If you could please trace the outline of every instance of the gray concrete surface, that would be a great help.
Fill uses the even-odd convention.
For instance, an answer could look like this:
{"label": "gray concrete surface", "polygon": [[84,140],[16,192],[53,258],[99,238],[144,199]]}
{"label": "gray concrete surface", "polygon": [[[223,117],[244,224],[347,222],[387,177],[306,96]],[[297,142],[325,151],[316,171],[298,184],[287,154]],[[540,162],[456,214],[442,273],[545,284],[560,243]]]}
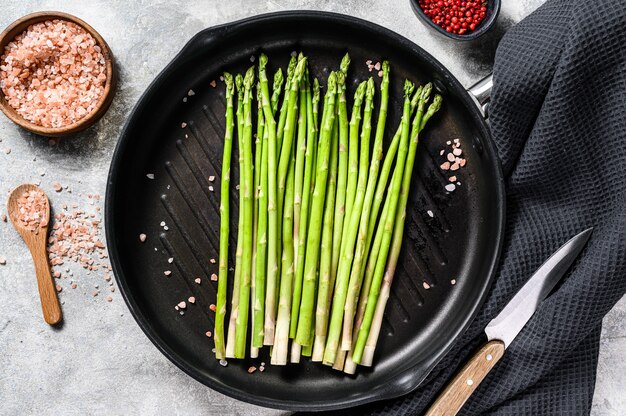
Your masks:
{"label": "gray concrete surface", "polygon": [[[92,209],[86,194],[104,193],[109,162],[126,115],[146,86],[192,35],[204,28],[260,13],[289,9],[320,9],[355,15],[389,27],[419,44],[448,66],[464,85],[469,86],[489,72],[497,41],[507,29],[541,4],[542,0],[505,1],[497,28],[481,42],[472,45],[451,43],[437,38],[416,20],[407,0],[392,1],[354,0],[335,1],[169,0],[158,1],[32,0],[28,1],[4,0],[1,5],[0,28],[31,11],[60,10],[75,14],[90,23],[105,37],[115,54],[121,73],[119,88],[114,103],[102,121],[86,132],[52,147],[46,140],[24,132],[0,115],[0,212],[4,211],[7,190],[22,182],[39,182],[48,193],[54,206],[73,203]],[[0,414],[77,414],[234,414],[274,415],[280,412],[253,406],[231,399],[204,387],[187,376],[162,356],[143,334],[130,315],[118,292],[114,292],[111,304],[103,296],[91,297],[95,286],[106,287],[102,273],[87,273],[72,266],[73,279],[79,286],[73,290],[68,287],[70,278],[62,279],[65,323],[61,329],[51,329],[42,320],[31,260],[22,242],[9,224],[0,223],[0,253],[8,262],[0,269],[0,338]],[[606,318],[603,332],[597,385],[593,411],[594,415],[615,415],[626,412],[626,398],[622,391],[626,385],[626,301],[622,300]],[[70,187],[57,194],[52,189],[53,180]]]}

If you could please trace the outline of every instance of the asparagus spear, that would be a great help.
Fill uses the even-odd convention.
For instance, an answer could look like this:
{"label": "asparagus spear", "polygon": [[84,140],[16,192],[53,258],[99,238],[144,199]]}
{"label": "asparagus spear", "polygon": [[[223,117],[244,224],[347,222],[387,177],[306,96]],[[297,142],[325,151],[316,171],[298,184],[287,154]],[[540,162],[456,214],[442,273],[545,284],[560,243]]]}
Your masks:
{"label": "asparagus spear", "polygon": [[214,333],[215,353],[217,359],[225,359],[224,328],[224,322],[226,310],[227,296],[228,260],[229,216],[230,169],[234,123],[233,106],[234,84],[233,78],[230,73],[224,72],[224,79],[226,86],[226,116],[222,170],[221,174],[220,201],[220,238],[219,261],[219,274],[215,324]]}
{"label": "asparagus spear", "polygon": [[[358,331],[358,336],[352,354],[352,362],[360,364],[363,352],[369,333],[386,264],[390,246],[396,222],[404,224],[404,211],[398,209],[401,194],[408,194],[417,145],[419,132],[426,103],[430,95],[432,86],[428,83],[422,91],[417,111],[412,124],[410,146],[408,143],[409,133],[408,120],[410,116],[410,102],[405,98],[403,117],[403,128],[393,180],[388,191],[389,207],[386,218],[378,227],[383,227],[383,232],[381,244],[376,264],[375,272],[369,292],[366,310],[360,327]],[[401,246],[402,234],[395,236]]]}
{"label": "asparagus spear", "polygon": [[[302,291],[302,285],[305,263],[305,255],[308,227],[309,229],[309,213],[311,206],[310,202],[313,186],[313,179],[316,170],[315,165],[315,157],[317,146],[317,140],[318,128],[315,122],[320,93],[319,84],[316,78],[314,81],[314,88],[311,92],[311,86],[307,76],[305,77],[306,93],[306,126],[307,130],[305,160],[305,166],[302,196],[301,210],[298,228],[299,228],[298,249],[296,264],[296,274],[294,280],[294,285],[292,306],[290,328],[290,338],[295,338],[297,329]],[[300,361],[301,345],[294,340],[292,343],[291,362],[296,363]]]}
{"label": "asparagus spear", "polygon": [[272,365],[285,365],[287,362],[289,335],[290,316],[292,296],[292,286],[294,271],[293,221],[294,201],[294,188],[295,162],[292,151],[292,156],[288,172],[286,187],[285,202],[285,207],[283,217],[283,255],[282,260],[279,303],[275,335],[274,347],[271,358]]}
{"label": "asparagus spear", "polygon": [[342,250],[335,286],[330,320],[327,333],[327,341],[324,353],[323,363],[332,365],[336,358],[343,319],[343,313],[354,252],[354,246],[364,200],[366,187],[369,161],[369,141],[371,133],[371,118],[373,107],[373,100],[375,89],[373,79],[369,78],[366,89],[363,123],[361,134],[361,146],[359,166],[359,174],[356,191],[346,238],[341,250]]}
{"label": "asparagus spear", "polygon": [[[262,164],[262,158],[264,127],[264,120],[260,97],[261,92],[260,87],[260,83],[257,83],[256,94],[257,92],[257,123],[254,153],[254,164],[253,169],[254,173],[253,202],[253,223],[252,236],[253,240],[252,251],[251,297],[251,307],[252,311],[251,316],[252,338],[254,338],[254,332],[257,317],[255,313],[256,302],[259,297],[256,286],[256,269],[258,246],[258,233],[264,230],[259,230],[259,217]],[[258,358],[259,346],[255,346],[252,339],[250,347],[250,354],[251,358]]]}
{"label": "asparagus spear", "polygon": [[259,58],[259,79],[261,83],[261,94],[263,111],[266,125],[264,130],[268,132],[267,173],[268,183],[267,194],[268,229],[267,234],[267,269],[265,301],[264,338],[263,345],[272,345],[274,340],[275,323],[276,311],[275,307],[276,301],[276,280],[278,256],[277,247],[277,225],[278,221],[276,207],[277,203],[276,199],[277,191],[276,174],[277,170],[276,149],[276,124],[270,103],[269,89],[266,71],[267,59],[267,55],[261,54]]}
{"label": "asparagus spear", "polygon": [[[316,181],[312,198],[311,213],[311,224],[320,224],[323,215],[329,165],[332,131],[335,119],[336,87],[336,75],[334,72],[329,75],[324,107],[317,159]],[[318,226],[310,227],[308,234],[305,258],[305,269],[299,318],[296,336],[296,342],[303,346],[308,346],[311,342],[311,331],[315,301],[316,275],[319,257],[321,230]]]}
{"label": "asparagus spear", "polygon": [[[411,175],[410,173],[413,168],[415,156],[415,149],[417,148],[418,136],[414,134],[411,144],[412,148],[409,151],[406,170],[403,178],[402,189],[398,206],[398,211],[399,215],[394,226],[392,246],[389,253],[389,257],[384,274],[384,280],[377,301],[371,326],[364,349],[362,360],[363,365],[371,366],[379,334],[385,307],[388,299],[402,244],[408,198],[408,193],[410,189]],[[428,110],[424,115],[421,121],[420,129],[424,128],[426,122],[440,109],[442,102],[442,96],[436,95]]]}
{"label": "asparagus spear", "polygon": [[349,127],[349,147],[348,156],[349,160],[348,175],[346,195],[346,199],[345,220],[343,225],[341,245],[340,253],[342,253],[343,247],[346,240],[349,228],[352,208],[356,192],[359,166],[359,127],[361,120],[361,109],[367,83],[365,80],[358,87],[355,93],[354,100]]}
{"label": "asparagus spear", "polygon": [[237,241],[235,263],[235,269],[233,283],[233,293],[231,301],[231,310],[227,336],[226,351],[225,353],[227,358],[235,358],[236,323],[239,308],[239,292],[242,268],[243,232],[243,212],[241,204],[243,200],[243,190],[241,185],[243,174],[243,144],[242,144],[244,125],[243,111],[244,103],[244,80],[240,73],[235,76],[235,83],[238,97],[236,114],[237,122],[239,173],[240,182],[239,191],[239,207]]}
{"label": "asparagus spear", "polygon": [[294,224],[293,231],[294,257],[297,261],[300,247],[300,221],[302,206],[302,202],[305,177],[305,170],[307,127],[307,87],[308,71],[305,71],[305,74],[300,83],[299,110],[297,129],[296,155],[294,181],[294,207],[293,220]]}
{"label": "asparagus spear", "polygon": [[243,211],[243,221],[242,268],[239,295],[239,312],[236,319],[236,333],[235,358],[245,358],[245,352],[249,311],[250,290],[252,267],[252,243],[253,201],[252,197],[253,179],[252,132],[252,107],[253,95],[252,91],[254,80],[254,67],[251,67],[246,73],[244,81],[244,118],[243,151],[243,173],[240,188],[243,188],[243,200],[241,204]]}
{"label": "asparagus spear", "polygon": [[[333,250],[333,233],[335,209],[335,193],[337,189],[338,163],[339,121],[336,116],[332,140],[329,173],[326,199],[322,227],[321,253],[319,269],[319,278],[316,313],[316,324],[319,324],[322,319],[327,320],[327,316],[319,316],[328,310],[326,306],[329,302],[331,295],[333,284],[331,277]],[[325,343],[325,336],[321,335],[316,335],[314,339],[313,354],[312,361],[322,361]],[[342,73],[338,73],[338,78],[344,77]],[[338,88],[340,88],[338,81]]]}
{"label": "asparagus spear", "polygon": [[[262,157],[260,165],[257,166],[257,171],[260,171],[259,199],[258,216],[258,225],[256,245],[257,245],[257,255],[255,265],[255,289],[254,294],[253,317],[252,346],[258,348],[263,346],[264,333],[265,293],[267,258],[267,225],[268,213],[267,209],[268,205],[268,142],[269,134],[266,128],[263,132],[262,149]],[[283,80],[282,70],[278,69],[274,76],[273,91],[271,100],[272,114],[275,114]],[[259,88],[260,92],[258,96],[259,108],[259,118],[265,119],[263,112],[262,101],[262,89]]]}
{"label": "asparagus spear", "polygon": [[331,281],[334,283],[336,277],[340,254],[342,236],[344,219],[346,211],[346,195],[347,189],[348,167],[349,129],[349,125],[347,112],[346,91],[345,79],[350,62],[349,55],[345,54],[340,66],[341,72],[338,73],[339,96],[338,101],[339,137],[339,162],[337,184],[337,195],[336,199],[333,238],[332,261],[331,272],[332,276]]}

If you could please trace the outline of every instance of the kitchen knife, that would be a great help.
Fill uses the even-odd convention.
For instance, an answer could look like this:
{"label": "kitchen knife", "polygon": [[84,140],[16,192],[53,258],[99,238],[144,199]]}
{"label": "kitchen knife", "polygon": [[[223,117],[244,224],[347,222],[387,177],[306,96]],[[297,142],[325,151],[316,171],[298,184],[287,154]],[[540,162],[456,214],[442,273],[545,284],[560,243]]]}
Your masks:
{"label": "kitchen knife", "polygon": [[426,413],[426,416],[447,416],[456,415],[470,396],[491,370],[502,357],[506,349],[520,332],[533,315],[539,305],[547,296],[573,263],[580,253],[591,235],[592,227],[572,238],[556,251],[534,274],[496,317],[489,323],[485,329],[488,341],[465,365],[439,396]]}

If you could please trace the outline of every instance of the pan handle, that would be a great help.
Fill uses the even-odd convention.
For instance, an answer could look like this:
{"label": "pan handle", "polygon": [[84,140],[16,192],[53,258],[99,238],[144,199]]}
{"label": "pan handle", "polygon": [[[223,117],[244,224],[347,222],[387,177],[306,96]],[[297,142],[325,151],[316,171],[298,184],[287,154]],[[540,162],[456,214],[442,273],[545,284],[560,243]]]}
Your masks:
{"label": "pan handle", "polygon": [[486,119],[488,116],[488,106],[490,101],[491,93],[493,85],[493,74],[489,74],[484,78],[476,83],[467,90],[473,100],[479,108]]}

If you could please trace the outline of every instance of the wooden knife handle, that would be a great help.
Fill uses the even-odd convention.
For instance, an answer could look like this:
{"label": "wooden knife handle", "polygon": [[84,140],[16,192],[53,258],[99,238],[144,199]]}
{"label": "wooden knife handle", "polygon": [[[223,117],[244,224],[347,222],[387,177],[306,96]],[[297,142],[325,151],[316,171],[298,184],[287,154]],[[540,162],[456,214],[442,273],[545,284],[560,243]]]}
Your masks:
{"label": "wooden knife handle", "polygon": [[492,340],[483,346],[465,365],[438,397],[425,414],[427,416],[449,416],[456,415],[467,400],[503,355],[505,351],[505,345],[502,341],[496,340]]}

